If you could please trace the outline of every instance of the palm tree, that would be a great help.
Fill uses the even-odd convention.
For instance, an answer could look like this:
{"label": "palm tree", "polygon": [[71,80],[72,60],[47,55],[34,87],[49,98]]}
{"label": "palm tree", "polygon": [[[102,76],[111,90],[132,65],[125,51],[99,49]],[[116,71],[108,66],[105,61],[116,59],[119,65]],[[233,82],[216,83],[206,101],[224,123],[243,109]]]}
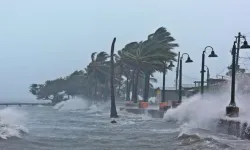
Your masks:
{"label": "palm tree", "polygon": [[[136,50],[141,47],[140,46],[139,43],[135,42],[131,42],[124,47],[119,54],[122,59],[122,60],[126,65],[131,66],[132,66],[133,70],[131,81],[132,83],[132,99],[135,101],[133,102],[137,102],[137,89],[138,79],[140,71],[140,66],[138,65],[136,60],[138,60]],[[136,92],[136,96],[135,94]],[[128,77],[127,78],[128,80]]]}
{"label": "palm tree", "polygon": [[[149,48],[150,46],[154,46],[154,44],[156,44],[161,47],[158,47],[158,50],[161,51],[163,57],[156,59],[152,59],[148,61],[152,63],[148,67],[147,66],[145,71],[144,69],[145,75],[145,80],[144,97],[144,101],[148,101],[149,86],[150,74],[151,74],[152,76],[153,72],[158,71],[163,72],[164,76],[164,87],[165,85],[165,77],[166,71],[171,69],[171,68],[166,66],[168,62],[176,61],[175,57],[176,57],[177,54],[176,53],[171,51],[173,48],[178,47],[178,44],[171,42],[175,41],[175,40],[165,28],[162,27],[158,29],[154,33],[148,36],[148,43],[153,45],[149,45]],[[150,48],[154,49],[154,47],[152,47]]]}
{"label": "palm tree", "polygon": [[[125,76],[126,80],[125,85],[126,83],[126,93],[125,91],[126,98],[125,96],[126,101],[130,101],[130,94],[131,88],[131,84],[134,78],[133,77],[133,72],[134,72],[132,68],[134,68],[128,64],[126,64],[126,60],[124,60],[124,57],[123,52],[124,51],[120,50],[118,51],[118,55],[114,55],[116,59],[116,66],[118,67],[119,73],[119,78],[122,79],[122,76]],[[119,82],[119,84],[123,83],[121,82]],[[119,85],[120,88],[121,85]]]}
{"label": "palm tree", "polygon": [[123,61],[127,64],[131,66],[133,66],[135,78],[134,76],[134,83],[132,91],[132,98],[136,103],[137,101],[137,93],[138,81],[140,73],[143,72],[144,76],[145,76],[144,101],[148,101],[148,96],[149,82],[150,76],[153,72],[157,71],[162,70],[163,66],[162,62],[165,61],[165,62],[169,62],[176,59],[175,58],[176,54],[170,50],[179,45],[171,42],[174,40],[172,36],[171,38],[169,31],[168,33],[165,28],[161,27],[161,28],[157,29],[154,33],[149,35],[147,40],[137,43],[139,42],[134,42],[127,44],[121,52],[121,56],[123,57]]}
{"label": "palm tree", "polygon": [[[97,96],[97,92],[101,93],[101,92],[105,94],[104,98],[105,97],[107,97],[107,93],[106,90],[108,89],[107,86],[108,85],[109,69],[110,67],[107,61],[107,60],[109,57],[109,55],[105,52],[101,52],[97,54],[96,52],[95,52],[91,54],[91,63],[87,66],[87,70],[89,83],[90,84],[94,85],[94,95],[93,95],[96,100]],[[91,82],[92,80],[92,84]]]}
{"label": "palm tree", "polygon": [[[42,84],[34,84],[30,86],[30,92],[39,99],[60,99],[58,93],[65,91],[64,93],[68,95],[83,95],[97,98],[97,93],[101,93],[105,100],[107,100],[109,87],[108,86],[112,84],[113,93],[117,93],[123,92],[126,93],[126,100],[130,100],[130,92],[132,86],[132,100],[137,103],[138,93],[138,87],[142,96],[143,93],[143,100],[148,102],[149,90],[153,91],[150,82],[154,72],[162,72],[164,73],[171,68],[163,68],[172,61],[175,61],[176,53],[171,51],[179,44],[173,43],[175,40],[165,28],[161,27],[152,34],[151,33],[145,41],[137,42],[132,42],[126,45],[122,50],[118,51],[118,55],[114,54],[115,37],[113,41],[111,51],[112,57],[111,61],[108,61],[109,55],[105,52],[101,52],[99,53],[95,52],[91,54],[91,61],[84,71],[76,71],[64,78],[60,78],[53,80],[49,80]],[[113,102],[115,98],[113,94],[111,97],[112,110],[115,103]],[[126,79],[126,83],[122,80],[125,75]],[[112,116],[118,116],[117,113]],[[112,65],[113,72],[111,69]]]}
{"label": "palm tree", "polygon": [[114,49],[116,38],[114,38],[111,46],[111,63],[110,76],[110,80],[111,96],[111,104],[110,117],[113,118],[118,118],[118,116],[116,108],[115,100],[114,85]]}

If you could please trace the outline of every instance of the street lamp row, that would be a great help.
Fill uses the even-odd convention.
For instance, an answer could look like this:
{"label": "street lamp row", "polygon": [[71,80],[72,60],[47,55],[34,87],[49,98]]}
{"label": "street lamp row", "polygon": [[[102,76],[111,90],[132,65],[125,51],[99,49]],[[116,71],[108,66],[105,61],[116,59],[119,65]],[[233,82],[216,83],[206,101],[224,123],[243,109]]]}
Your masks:
{"label": "street lamp row", "polygon": [[[250,46],[246,40],[245,36],[242,36],[239,32],[237,37],[236,35],[236,42],[235,40],[233,45],[232,52],[232,63],[231,67],[232,71],[231,90],[231,99],[228,107],[226,107],[226,115],[230,117],[237,117],[239,114],[239,109],[236,105],[235,100],[235,74],[239,69],[238,63],[239,55],[239,49],[245,49],[250,48]],[[209,86],[209,77],[210,79],[209,69],[205,64],[205,54],[207,49],[210,48],[211,50],[211,52],[208,57],[218,57],[215,53],[213,47],[211,46],[206,46],[203,51],[202,55],[201,74],[201,87],[200,92],[202,96],[204,92],[204,80],[205,66],[207,69],[207,86]],[[178,97],[179,102],[177,103],[181,103],[182,101],[182,64],[183,56],[186,55],[187,55],[187,61],[186,59],[185,63],[192,63],[193,61],[190,57],[188,53],[183,53],[180,58],[180,62],[179,73],[180,73],[179,80],[179,86],[178,93],[179,99]],[[240,39],[244,38],[243,46],[240,46]],[[162,94],[162,103],[165,99],[165,94]],[[174,66],[171,61],[169,68],[170,67],[174,67]],[[163,81],[164,86],[163,87],[165,86],[165,81]],[[237,48],[236,46],[237,43]]]}
{"label": "street lamp row", "polygon": [[[204,90],[204,72],[206,72],[204,68],[205,67],[207,67],[207,77],[208,78],[209,78],[209,69],[205,64],[205,53],[207,49],[207,48],[211,48],[212,49],[211,54],[207,57],[218,57],[215,53],[213,49],[214,48],[210,46],[206,46],[202,54],[202,59],[201,74],[201,94],[203,94]],[[185,53],[183,53],[180,59],[180,67],[179,71],[180,75],[179,80],[179,89],[178,93],[179,99],[178,97],[179,102],[177,103],[181,103],[182,99],[182,64],[183,56],[186,55],[188,56],[186,61],[184,62],[187,63],[191,63],[193,62],[190,57],[189,54]],[[208,79],[207,79],[207,83],[208,81]]]}

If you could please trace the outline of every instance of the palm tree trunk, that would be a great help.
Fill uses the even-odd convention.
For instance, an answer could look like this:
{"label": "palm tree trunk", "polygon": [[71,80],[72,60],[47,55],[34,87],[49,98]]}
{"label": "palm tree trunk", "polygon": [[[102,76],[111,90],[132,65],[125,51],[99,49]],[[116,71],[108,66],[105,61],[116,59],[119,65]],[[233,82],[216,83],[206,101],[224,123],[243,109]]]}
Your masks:
{"label": "palm tree trunk", "polygon": [[[135,84],[134,80],[135,82],[135,69],[133,69],[132,73],[131,84],[132,88],[131,86],[132,90],[131,88],[132,95],[133,94],[135,86],[134,84]],[[132,101],[135,101],[133,99],[133,95],[131,98]]]}
{"label": "palm tree trunk", "polygon": [[90,98],[91,97],[90,90],[91,92],[90,88],[91,88],[89,80],[87,82],[87,96]]}
{"label": "palm tree trunk", "polygon": [[94,100],[97,100],[97,82],[95,82],[94,93]]}
{"label": "palm tree trunk", "polygon": [[[119,76],[120,76],[120,80],[118,84],[118,89],[117,96],[119,96],[120,98],[121,91],[122,77],[122,71],[121,69]],[[122,67],[121,68],[122,70]]]}
{"label": "palm tree trunk", "polygon": [[118,85],[117,96],[120,97],[120,93],[121,85],[121,81],[119,81]]}
{"label": "palm tree trunk", "polygon": [[161,102],[165,102],[165,84],[166,70],[166,65],[164,62],[163,73],[163,82],[162,93]]}
{"label": "palm tree trunk", "polygon": [[[131,102],[131,98],[130,93],[132,93],[133,89],[133,77],[131,77],[129,81],[129,99]],[[131,80],[131,78],[132,78],[132,79]]]}
{"label": "palm tree trunk", "polygon": [[111,50],[111,66],[110,77],[110,81],[111,85],[110,83],[111,93],[111,104],[110,117],[113,118],[118,118],[118,116],[116,108],[115,100],[114,85],[114,47],[116,39],[117,38],[114,38],[112,43]]}
{"label": "palm tree trunk", "polygon": [[130,90],[129,77],[127,77],[126,82],[126,101],[130,101]]}
{"label": "palm tree trunk", "polygon": [[107,101],[108,97],[108,77],[105,77],[105,82],[104,95],[104,101]]}
{"label": "palm tree trunk", "polygon": [[150,74],[147,72],[145,72],[145,80],[144,89],[143,98],[144,102],[148,102],[149,94],[149,90],[150,78]]}
{"label": "palm tree trunk", "polygon": [[135,102],[133,103],[137,103],[138,99],[138,84],[139,74],[140,70],[138,69],[136,69],[135,72],[134,82],[133,87],[132,96],[132,100]]}

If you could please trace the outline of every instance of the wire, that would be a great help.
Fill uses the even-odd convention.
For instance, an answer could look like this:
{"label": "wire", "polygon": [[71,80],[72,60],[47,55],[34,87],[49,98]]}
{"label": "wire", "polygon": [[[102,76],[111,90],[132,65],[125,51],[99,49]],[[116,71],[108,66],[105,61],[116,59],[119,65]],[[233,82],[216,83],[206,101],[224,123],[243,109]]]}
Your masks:
{"label": "wire", "polygon": [[249,35],[250,33],[249,31],[248,33],[241,34],[244,36]]}
{"label": "wire", "polygon": [[246,57],[240,57],[241,61],[242,59],[241,63],[238,64],[243,64],[245,66],[245,70],[249,70],[249,69],[246,63],[250,62],[250,58],[248,54],[249,53],[246,53]]}
{"label": "wire", "polygon": [[222,72],[221,70],[220,72],[216,74],[216,76],[219,75],[227,69],[227,68],[226,66],[223,70],[222,68]]}

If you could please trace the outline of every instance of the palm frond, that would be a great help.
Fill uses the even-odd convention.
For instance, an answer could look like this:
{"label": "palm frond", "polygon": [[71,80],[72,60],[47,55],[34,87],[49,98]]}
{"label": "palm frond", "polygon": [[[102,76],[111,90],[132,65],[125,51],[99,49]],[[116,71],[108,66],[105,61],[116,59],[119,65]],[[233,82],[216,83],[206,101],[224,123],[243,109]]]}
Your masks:
{"label": "palm frond", "polygon": [[95,56],[97,52],[93,52],[91,55],[91,59],[93,63],[95,60]]}

